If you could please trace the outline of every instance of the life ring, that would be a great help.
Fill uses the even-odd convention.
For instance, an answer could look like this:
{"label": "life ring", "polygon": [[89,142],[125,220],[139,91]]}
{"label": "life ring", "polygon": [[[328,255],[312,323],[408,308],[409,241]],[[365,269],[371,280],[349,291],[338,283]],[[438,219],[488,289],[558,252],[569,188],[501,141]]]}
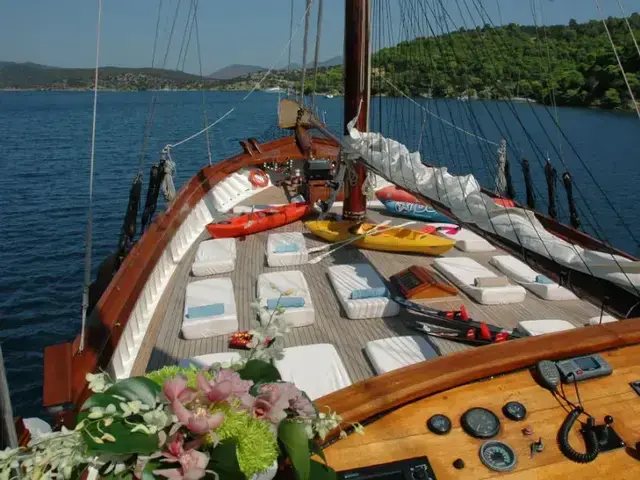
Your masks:
{"label": "life ring", "polygon": [[265,172],[259,169],[256,169],[251,171],[249,178],[250,183],[255,187],[261,188],[267,186],[269,182],[269,178]]}

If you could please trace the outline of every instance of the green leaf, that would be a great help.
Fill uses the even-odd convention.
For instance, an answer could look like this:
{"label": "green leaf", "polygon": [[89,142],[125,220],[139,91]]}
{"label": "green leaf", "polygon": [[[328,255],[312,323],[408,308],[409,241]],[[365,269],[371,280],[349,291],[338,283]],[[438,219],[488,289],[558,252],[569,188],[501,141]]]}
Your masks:
{"label": "green leaf", "polygon": [[148,462],[142,472],[142,476],[141,480],[156,480],[157,477],[152,473],[155,470],[164,468],[168,468],[158,460],[153,460]]}
{"label": "green leaf", "polygon": [[152,408],[156,406],[157,402],[157,398],[161,391],[161,387],[155,382],[145,377],[132,377],[118,382],[103,392],[107,395],[117,395],[125,398],[129,401],[138,400]]}
{"label": "green leaf", "polygon": [[309,445],[309,449],[312,455],[318,455],[325,463],[326,465],[327,461],[324,452],[320,445],[314,440],[310,440],[308,441]]}
{"label": "green leaf", "polygon": [[249,360],[246,364],[238,373],[243,380],[251,380],[255,383],[261,382],[265,383],[274,382],[281,380],[280,375],[276,367],[269,363],[261,360]]}
{"label": "green leaf", "polygon": [[278,430],[278,438],[284,446],[287,454],[291,461],[298,480],[308,480],[310,473],[310,452],[308,439],[303,425],[299,422],[289,420],[285,420],[280,423]]}
{"label": "green leaf", "polygon": [[[127,425],[121,420],[116,420],[108,427],[104,427],[101,421],[100,426],[103,432],[108,433],[114,436],[116,440],[115,442],[102,441],[105,443],[98,443],[94,441],[92,437],[100,438],[103,434],[98,430],[96,422],[93,422],[82,431],[85,440],[90,451],[97,454],[106,453],[116,454],[120,455],[137,453],[142,454],[150,454],[158,450],[159,439],[157,434],[148,435],[140,432],[131,433],[132,426]],[[77,418],[81,421],[86,418],[87,413],[81,413]]]}
{"label": "green leaf", "polygon": [[337,480],[337,475],[335,471],[330,467],[317,461],[311,460],[310,463],[310,473],[309,480]]}
{"label": "green leaf", "polygon": [[237,457],[237,444],[235,440],[228,439],[218,444],[218,445],[213,451],[207,469],[215,472],[219,476],[219,480],[245,480],[245,476],[240,469]]}
{"label": "green leaf", "polygon": [[90,397],[89,397],[81,407],[81,411],[87,410],[93,407],[97,407],[106,408],[110,404],[114,404],[116,407],[122,401],[115,398],[111,395],[104,393],[95,393]]}

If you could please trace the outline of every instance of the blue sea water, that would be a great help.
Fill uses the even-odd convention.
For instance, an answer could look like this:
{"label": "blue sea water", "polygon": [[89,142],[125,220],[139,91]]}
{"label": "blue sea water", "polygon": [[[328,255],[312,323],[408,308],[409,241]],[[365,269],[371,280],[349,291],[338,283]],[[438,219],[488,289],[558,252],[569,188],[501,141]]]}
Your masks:
{"label": "blue sea water", "polygon": [[[92,94],[87,92],[0,92],[0,323],[0,336],[15,413],[22,415],[40,414],[43,350],[46,345],[67,341],[79,333],[85,232],[87,217]],[[630,253],[639,254],[640,222],[636,222],[636,193],[640,178],[640,160],[637,146],[638,120],[634,115],[583,109],[558,108],[559,123],[572,144],[559,137],[550,111],[544,107],[498,102],[469,102],[417,99],[413,101],[386,98],[374,100],[371,110],[371,128],[392,136],[423,152],[426,161],[451,168],[456,174],[472,171],[488,186],[493,174],[496,147],[441,122],[439,117],[497,143],[503,133],[509,140],[513,179],[519,199],[524,200],[524,185],[517,159],[523,153],[530,161],[540,209],[546,211],[546,187],[541,162],[547,151],[560,174],[565,168],[558,159],[562,157],[581,192],[575,194],[587,231],[596,232]],[[99,95],[96,144],[93,231],[93,268],[115,248],[133,178],[138,173],[142,140],[153,92],[127,93],[104,92]],[[209,121],[217,118],[235,106],[235,112],[210,130],[213,162],[239,152],[238,141],[249,137],[274,138],[278,95],[257,92],[242,103],[245,93],[205,93]],[[178,142],[203,126],[202,97],[199,92],[162,92],[158,94],[154,120],[142,169],[146,188],[148,170],[166,144]],[[176,186],[180,186],[208,162],[203,136],[174,150],[173,157],[177,164]],[[342,121],[342,98],[317,98],[318,111],[324,112],[328,125],[339,134]],[[564,191],[558,182],[558,200],[563,218],[568,218]],[[622,222],[629,224],[633,235],[628,233]],[[614,215],[612,205],[623,220]]]}

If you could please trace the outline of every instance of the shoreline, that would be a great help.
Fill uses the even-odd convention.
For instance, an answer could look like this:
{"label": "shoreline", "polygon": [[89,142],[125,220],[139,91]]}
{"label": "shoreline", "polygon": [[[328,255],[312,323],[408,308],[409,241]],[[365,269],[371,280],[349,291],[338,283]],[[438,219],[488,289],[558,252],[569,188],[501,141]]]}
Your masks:
{"label": "shoreline", "polygon": [[[91,93],[94,89],[78,88],[52,89],[33,88],[0,88],[0,92],[48,92],[57,93],[61,92],[82,93]],[[134,90],[110,89],[105,88],[98,91],[102,93],[130,93],[153,92],[202,92],[202,90],[192,89],[172,89],[168,90],[164,89]],[[632,113],[635,111],[632,107],[625,109],[608,109],[597,106],[581,105],[558,105],[558,107],[565,108],[575,108],[595,110],[606,112],[627,113]],[[489,99],[473,98],[463,99],[455,97],[427,97],[417,96],[411,98],[434,100],[480,101],[485,100],[500,102],[505,102],[509,99],[503,98]],[[546,106],[551,106],[531,99],[526,99],[522,97],[510,98],[512,103]],[[241,89],[216,89],[214,90],[204,90],[205,93],[209,92],[232,93],[230,92],[247,93],[250,89],[245,90]],[[315,95],[324,97],[332,92],[319,92]],[[256,90],[256,92],[273,94],[277,92],[271,92],[267,90]],[[404,98],[401,96],[396,96],[384,95],[385,98]],[[342,94],[338,95],[332,94],[336,98],[343,98]]]}

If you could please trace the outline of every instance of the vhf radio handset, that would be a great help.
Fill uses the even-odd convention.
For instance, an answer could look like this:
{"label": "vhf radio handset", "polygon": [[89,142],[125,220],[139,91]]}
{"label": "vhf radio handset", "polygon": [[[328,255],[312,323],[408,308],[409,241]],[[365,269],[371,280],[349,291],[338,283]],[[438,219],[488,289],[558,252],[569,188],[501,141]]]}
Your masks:
{"label": "vhf radio handset", "polygon": [[571,447],[569,443],[569,434],[573,426],[581,414],[585,413],[581,405],[577,406],[570,402],[563,393],[559,392],[558,389],[561,379],[560,373],[555,363],[548,360],[542,360],[536,364],[537,380],[539,384],[567,402],[573,408],[563,422],[558,432],[558,442],[560,450],[566,457],[575,462],[580,463],[588,463],[594,461],[598,455],[600,450],[597,436],[594,429],[595,425],[595,419],[588,415],[587,423],[583,423],[582,433],[583,433],[587,450],[583,453],[578,452]]}

